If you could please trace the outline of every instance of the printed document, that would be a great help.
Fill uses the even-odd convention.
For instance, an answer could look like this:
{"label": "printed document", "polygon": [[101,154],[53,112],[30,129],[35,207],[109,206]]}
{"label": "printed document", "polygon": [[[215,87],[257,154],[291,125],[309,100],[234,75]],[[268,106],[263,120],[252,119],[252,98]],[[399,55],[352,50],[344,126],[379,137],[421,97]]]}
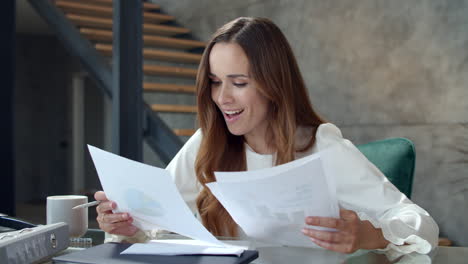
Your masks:
{"label": "printed document", "polygon": [[[114,212],[128,212],[134,219],[133,225],[143,230],[164,229],[197,240],[203,241],[203,247],[194,240],[189,240],[184,248],[169,247],[167,254],[171,254],[175,251],[180,254],[184,249],[192,253],[196,249],[201,250],[200,254],[208,254],[210,249],[218,254],[233,254],[232,246],[227,245],[217,239],[198,221],[182,198],[168,171],[130,160],[88,145],[90,153],[96,168],[100,181],[108,199],[116,202],[118,207]],[[244,249],[238,247],[234,252],[239,255]],[[165,248],[161,247],[157,252],[161,253]],[[144,247],[158,247],[154,244]],[[224,252],[222,248],[232,247]],[[148,253],[157,251],[151,249]],[[214,250],[215,246],[219,249]]]}
{"label": "printed document", "polygon": [[[314,216],[339,217],[339,211],[333,179],[325,168],[326,161],[330,162],[330,151],[322,151],[313,155],[271,168],[240,172],[215,172],[217,182],[206,184],[212,192],[250,239],[271,245],[309,247],[314,247],[314,243],[302,234],[301,230],[305,225],[305,216]],[[245,248],[226,244],[217,239],[198,221],[182,198],[171,176],[169,171],[130,160],[94,147],[88,146],[103,188],[109,200],[115,201],[118,207],[113,212],[128,212],[134,219],[134,225],[143,230],[164,229],[195,240],[177,241],[178,247],[168,246],[169,241],[152,241],[144,246],[136,244],[126,250],[128,254],[211,254],[241,254]]]}
{"label": "printed document", "polygon": [[[317,247],[310,239],[302,234],[301,230],[305,226],[305,216],[339,217],[339,209],[336,194],[336,188],[332,178],[329,174],[325,172],[322,160],[327,159],[332,155],[331,150],[326,150],[286,164],[270,168],[243,172],[215,172],[217,182],[207,184],[211,191],[231,215],[235,222],[241,227],[248,237],[261,241],[282,246]],[[323,228],[308,226],[312,228],[323,229]]]}

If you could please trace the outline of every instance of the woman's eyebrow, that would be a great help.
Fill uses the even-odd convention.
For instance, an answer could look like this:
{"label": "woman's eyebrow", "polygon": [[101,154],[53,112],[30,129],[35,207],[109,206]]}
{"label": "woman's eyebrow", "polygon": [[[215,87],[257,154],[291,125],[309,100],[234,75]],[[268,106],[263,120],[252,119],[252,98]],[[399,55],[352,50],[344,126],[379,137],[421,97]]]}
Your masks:
{"label": "woman's eyebrow", "polygon": [[[250,76],[243,74],[228,74],[230,75],[225,75],[229,78],[235,78],[239,77],[250,78]],[[214,74],[213,73],[209,73],[208,76],[210,78],[216,78],[218,77]]]}
{"label": "woman's eyebrow", "polygon": [[249,76],[244,74],[231,74],[227,75],[227,77],[232,78],[242,77],[249,78]]}

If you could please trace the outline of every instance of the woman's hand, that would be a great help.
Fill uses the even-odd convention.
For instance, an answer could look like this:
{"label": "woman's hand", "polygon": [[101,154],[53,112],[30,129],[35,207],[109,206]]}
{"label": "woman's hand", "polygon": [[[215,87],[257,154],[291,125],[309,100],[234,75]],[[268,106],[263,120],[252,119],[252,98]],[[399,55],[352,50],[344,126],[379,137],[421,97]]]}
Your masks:
{"label": "woman's hand", "polygon": [[96,210],[98,214],[97,219],[100,229],[108,233],[112,234],[128,236],[133,236],[139,229],[132,225],[133,219],[128,213],[114,213],[111,211],[117,207],[116,203],[108,200],[104,192],[103,191],[99,191],[94,194],[95,199],[102,202],[97,206]]}
{"label": "woman's hand", "polygon": [[341,253],[352,253],[359,249],[370,249],[385,248],[389,242],[384,238],[381,229],[377,229],[368,221],[361,221],[354,211],[341,209],[340,212],[340,218],[316,217],[308,216],[305,220],[306,224],[337,229],[337,231],[324,231],[307,228],[303,228],[302,232],[318,245],[324,248]]}

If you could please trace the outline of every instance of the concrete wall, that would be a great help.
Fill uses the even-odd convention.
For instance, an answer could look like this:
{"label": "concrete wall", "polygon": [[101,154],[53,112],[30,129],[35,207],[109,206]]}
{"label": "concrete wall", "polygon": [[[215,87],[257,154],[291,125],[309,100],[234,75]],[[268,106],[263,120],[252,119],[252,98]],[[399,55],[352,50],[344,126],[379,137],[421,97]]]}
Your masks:
{"label": "concrete wall", "polygon": [[429,211],[440,225],[441,234],[453,240],[457,245],[468,246],[467,206],[468,186],[468,1],[440,1],[436,0],[404,1],[369,0],[357,1],[325,1],[321,0],[275,1],[259,0],[221,1],[155,0],[168,13],[177,17],[179,23],[190,28],[198,39],[205,40],[220,26],[231,19],[241,16],[257,16],[268,17],[278,24],[290,41],[307,83],[312,101],[321,114],[341,128],[345,136],[357,144],[388,137],[407,137],[415,143],[417,151],[417,161],[413,195],[413,200]]}

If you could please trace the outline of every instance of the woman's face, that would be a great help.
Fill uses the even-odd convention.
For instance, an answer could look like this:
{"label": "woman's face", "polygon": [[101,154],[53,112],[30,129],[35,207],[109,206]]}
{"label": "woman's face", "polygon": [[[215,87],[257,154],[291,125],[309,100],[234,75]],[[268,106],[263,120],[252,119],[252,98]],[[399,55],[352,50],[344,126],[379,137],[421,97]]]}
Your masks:
{"label": "woman's face", "polygon": [[258,84],[249,74],[249,62],[242,48],[237,43],[216,43],[212,49],[209,58],[210,70],[209,77],[211,81],[211,93],[212,99],[222,113],[228,128],[231,133],[235,135],[243,135],[248,143],[254,143],[251,141],[265,140],[267,125],[268,102],[266,98],[259,93]]}

